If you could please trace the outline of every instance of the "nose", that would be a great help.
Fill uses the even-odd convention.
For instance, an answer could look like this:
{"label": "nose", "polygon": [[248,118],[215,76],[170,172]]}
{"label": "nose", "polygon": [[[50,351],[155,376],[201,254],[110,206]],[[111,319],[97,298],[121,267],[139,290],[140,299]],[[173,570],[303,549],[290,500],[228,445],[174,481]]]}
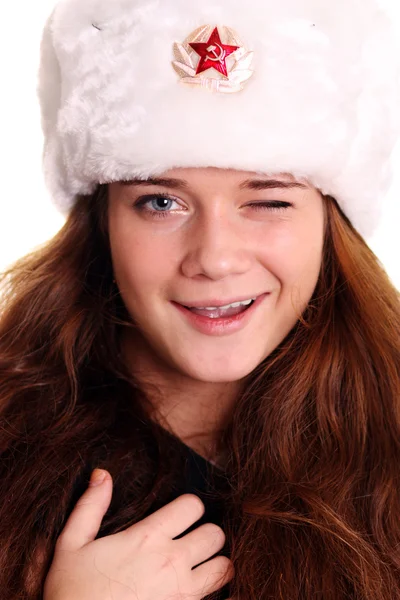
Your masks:
{"label": "nose", "polygon": [[242,223],[237,222],[225,214],[216,214],[214,211],[212,215],[205,216],[188,231],[187,242],[187,250],[181,265],[182,273],[188,278],[205,277],[214,280],[222,279],[232,275],[238,275],[248,272],[252,264],[251,236]]}

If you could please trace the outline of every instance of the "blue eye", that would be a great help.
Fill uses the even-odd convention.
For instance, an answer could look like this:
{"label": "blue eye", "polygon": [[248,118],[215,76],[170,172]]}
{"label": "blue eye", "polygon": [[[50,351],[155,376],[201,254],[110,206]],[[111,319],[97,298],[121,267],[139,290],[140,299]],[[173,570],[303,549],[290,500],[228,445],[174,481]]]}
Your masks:
{"label": "blue eye", "polygon": [[143,212],[147,212],[156,217],[162,217],[167,216],[168,212],[171,207],[171,203],[176,202],[174,199],[165,194],[159,193],[161,194],[154,194],[141,197],[136,203],[135,206],[136,209]]}

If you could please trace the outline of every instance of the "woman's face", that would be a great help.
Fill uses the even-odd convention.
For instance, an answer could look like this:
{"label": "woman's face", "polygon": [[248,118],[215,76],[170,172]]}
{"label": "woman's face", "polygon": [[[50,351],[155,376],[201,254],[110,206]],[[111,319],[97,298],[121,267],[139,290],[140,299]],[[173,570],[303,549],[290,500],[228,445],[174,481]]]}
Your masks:
{"label": "woman's face", "polygon": [[[265,176],[250,172],[212,168],[171,169],[155,180],[112,183],[109,187],[109,233],[115,278],[125,304],[139,331],[141,359],[152,368],[175,372],[200,382],[233,382],[244,378],[271,353],[290,332],[312,296],[320,272],[324,235],[324,202],[320,193],[304,180],[296,180],[289,175]],[[217,307],[256,298],[253,305],[230,308],[228,312],[212,310],[193,312],[193,307]],[[238,316],[225,316],[239,309],[245,311]]]}

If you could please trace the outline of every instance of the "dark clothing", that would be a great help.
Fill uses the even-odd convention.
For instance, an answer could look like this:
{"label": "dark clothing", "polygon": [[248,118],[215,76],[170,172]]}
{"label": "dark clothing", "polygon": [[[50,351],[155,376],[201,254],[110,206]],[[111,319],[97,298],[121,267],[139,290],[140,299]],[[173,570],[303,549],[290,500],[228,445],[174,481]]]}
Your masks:
{"label": "dark clothing", "polygon": [[189,447],[182,443],[182,450],[185,455],[185,472],[180,480],[176,481],[174,491],[171,495],[167,503],[186,493],[192,493],[198,496],[203,502],[205,506],[205,513],[202,518],[198,521],[189,529],[184,533],[187,533],[201,525],[209,522],[214,523],[222,527],[224,512],[223,502],[218,496],[218,492],[226,488],[227,482],[223,471],[208,461]]}
{"label": "dark clothing", "polygon": [[[229,483],[222,470],[215,466],[182,442],[183,441],[163,429],[163,434],[166,438],[166,449],[178,454],[182,474],[177,480],[173,479],[165,492],[154,498],[149,509],[141,515],[140,520],[155,512],[183,494],[190,493],[197,495],[202,501],[205,507],[205,513],[200,519],[175,539],[181,537],[205,523],[213,523],[218,525],[224,530],[224,518],[226,512],[224,506],[226,502],[223,497],[229,489]],[[70,509],[71,510],[86,488],[93,468],[99,464],[98,460],[93,459],[85,468],[85,473],[76,482]],[[129,496],[122,496],[123,485],[119,483],[114,486],[111,513],[116,514],[130,502]],[[152,461],[157,453],[155,444],[148,437],[145,452]],[[213,596],[219,600],[227,600],[230,596],[228,584],[218,592],[218,596]],[[208,558],[220,555],[230,557],[230,551],[227,542],[221,551]],[[100,530],[98,537],[109,535],[112,531],[106,526]]]}
{"label": "dark clothing", "polygon": [[[202,525],[206,523],[213,523],[218,525],[224,530],[223,522],[225,513],[223,500],[218,497],[218,492],[225,490],[227,486],[227,482],[223,471],[208,461],[182,442],[182,451],[185,455],[185,461],[186,469],[184,474],[180,480],[176,482],[174,492],[171,494],[169,499],[160,506],[153,506],[151,510],[146,514],[150,514],[185,493],[192,493],[198,496],[204,504],[205,508],[205,512],[202,518],[200,519],[178,537],[179,538]],[[229,584],[221,590],[219,596],[220,600],[226,600],[229,596]],[[224,548],[214,556],[223,555],[229,557],[229,549],[225,543]]]}

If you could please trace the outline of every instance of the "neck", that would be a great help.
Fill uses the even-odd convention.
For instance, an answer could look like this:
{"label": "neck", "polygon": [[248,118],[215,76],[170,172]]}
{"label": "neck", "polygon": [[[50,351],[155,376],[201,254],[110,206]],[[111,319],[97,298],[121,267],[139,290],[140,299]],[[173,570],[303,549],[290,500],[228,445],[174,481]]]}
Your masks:
{"label": "neck", "polygon": [[144,344],[135,339],[134,345],[126,335],[122,342],[122,355],[128,368],[140,385],[150,402],[152,411],[151,417],[164,427],[169,430],[187,445],[208,460],[222,466],[223,460],[223,450],[220,445],[220,437],[242,387],[242,382],[207,382],[195,380],[172,368],[160,359]]}

